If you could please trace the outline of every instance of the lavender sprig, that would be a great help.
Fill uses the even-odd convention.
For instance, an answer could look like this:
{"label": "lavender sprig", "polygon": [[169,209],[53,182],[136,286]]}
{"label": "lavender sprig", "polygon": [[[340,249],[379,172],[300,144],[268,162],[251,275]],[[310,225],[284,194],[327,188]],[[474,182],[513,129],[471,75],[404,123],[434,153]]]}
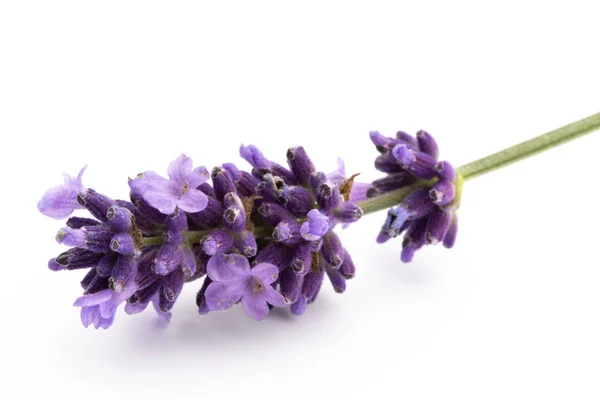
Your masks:
{"label": "lavender sprig", "polygon": [[242,146],[239,153],[253,168],[244,172],[231,162],[215,167],[210,175],[204,167],[193,168],[191,159],[183,154],[170,164],[167,179],[150,170],[129,181],[130,201],[114,200],[82,185],[83,168],[76,178],[64,175],[64,184],[48,190],[38,204],[39,211],[52,218],[65,219],[78,209],[86,209],[92,217],[70,217],[56,235],[56,241],[72,248],[49,260],[48,267],[54,271],[84,269],[88,271],[81,282],[84,294],[74,302],[81,310],[82,324],[106,329],[112,325],[118,307],[123,303],[128,314],[142,312],[151,302],[161,318],[168,321],[173,307],[185,284],[205,278],[196,297],[199,314],[226,309],[240,302],[247,315],[258,320],[263,319],[272,307],[289,308],[292,314],[301,315],[317,297],[326,275],[337,293],[345,292],[347,280],[355,276],[355,265],[334,231],[335,226],[352,224],[368,213],[389,209],[378,238],[380,243],[404,234],[401,260],[410,261],[418,249],[428,244],[442,243],[449,248],[454,245],[457,232],[457,215],[464,181],[468,180],[571,140],[600,128],[600,113],[455,169],[446,161],[438,161],[439,149],[433,137],[423,130],[414,137],[399,131],[393,139],[372,131],[371,138],[379,153],[374,166],[387,175],[369,184],[354,183],[355,175],[347,177],[341,162],[338,170],[328,173],[317,171],[303,147],[291,147],[287,153],[288,168],[269,160],[254,146]]}

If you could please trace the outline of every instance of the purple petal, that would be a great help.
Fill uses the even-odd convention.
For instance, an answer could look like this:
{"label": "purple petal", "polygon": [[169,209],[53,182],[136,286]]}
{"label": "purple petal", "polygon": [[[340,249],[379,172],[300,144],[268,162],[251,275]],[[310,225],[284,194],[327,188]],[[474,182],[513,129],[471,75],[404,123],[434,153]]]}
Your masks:
{"label": "purple petal", "polygon": [[188,176],[187,181],[189,184],[190,188],[194,189],[198,188],[201,184],[205,183],[210,177],[210,175],[208,171],[205,167],[201,166],[194,169]]}
{"label": "purple petal", "polygon": [[326,174],[328,180],[334,181],[335,183],[339,184],[343,183],[342,182],[345,178],[345,164],[342,158],[338,157],[337,161],[338,165],[338,168],[330,173]]}
{"label": "purple petal", "polygon": [[240,156],[253,166],[253,167],[261,169],[262,168],[270,168],[271,162],[265,158],[263,154],[256,146],[252,145],[244,146],[243,143],[240,147]]}
{"label": "purple petal", "polygon": [[379,132],[377,131],[370,131],[369,134],[370,138],[374,145],[379,146],[384,146],[388,143],[389,139],[387,138]]}
{"label": "purple petal", "polygon": [[96,329],[100,328],[105,329],[107,329],[113,324],[114,320],[114,314],[109,318],[103,318],[101,317],[98,324],[94,326],[96,327]]}
{"label": "purple petal", "polygon": [[208,275],[213,281],[220,282],[237,281],[246,279],[251,273],[248,259],[238,254],[221,254],[213,255],[209,261],[207,267]]}
{"label": "purple petal", "polygon": [[63,174],[64,180],[64,184],[59,186],[54,187],[46,191],[38,203],[37,207],[40,212],[45,215],[57,219],[62,219],[68,217],[74,210],[84,208],[77,201],[77,194],[84,189],[81,180],[82,175],[86,168],[85,166],[79,173],[77,179],[67,174]]}
{"label": "purple petal", "polygon": [[199,212],[205,209],[208,203],[208,198],[204,193],[199,190],[193,189],[189,189],[187,193],[181,197],[177,203],[178,207],[182,210],[186,212],[191,213]]}
{"label": "purple petal", "polygon": [[143,311],[147,308],[148,304],[149,303],[142,303],[136,302],[138,303],[127,303],[125,306],[125,312],[130,315],[139,313]]}
{"label": "purple petal", "polygon": [[239,281],[223,282],[212,282],[206,290],[205,295],[206,302],[209,308],[214,311],[229,309],[242,298],[242,296],[246,293],[248,286],[247,280],[237,280]]}
{"label": "purple petal", "polygon": [[304,314],[307,304],[307,299],[302,295],[300,295],[300,296],[296,302],[291,306],[290,310],[293,315],[299,316]]}
{"label": "purple petal", "polygon": [[57,262],[55,258],[53,258],[49,260],[48,264],[48,268],[53,271],[59,271],[65,269],[65,267]]}
{"label": "purple petal", "polygon": [[81,310],[80,315],[82,323],[86,328],[91,324],[92,324],[93,320],[95,306],[91,307],[82,307]]}
{"label": "purple petal", "polygon": [[152,190],[156,187],[158,187],[169,181],[165,178],[152,171],[147,171],[142,174],[138,175],[138,177],[129,181],[128,183],[132,192],[133,193],[141,195],[145,194],[148,190]]}
{"label": "purple petal", "polygon": [[64,227],[59,230],[55,238],[58,243],[64,244],[68,246],[73,247],[83,246],[85,242],[86,237],[85,232],[79,229],[73,229],[69,227]]}
{"label": "purple petal", "polygon": [[178,184],[179,186],[183,186],[187,181],[188,176],[192,172],[193,162],[191,158],[186,156],[185,154],[181,154],[179,157],[172,161],[168,168],[168,175],[170,179]]}
{"label": "purple petal", "polygon": [[250,274],[266,286],[271,284],[271,283],[276,281],[279,273],[279,269],[275,265],[267,263],[260,263],[254,267],[250,270]]}
{"label": "purple petal", "polygon": [[350,194],[350,199],[349,197],[350,202],[354,203],[366,200],[368,198],[367,193],[373,186],[372,184],[368,183],[354,182]]}
{"label": "purple petal", "polygon": [[288,305],[284,297],[270,285],[266,285],[264,289],[263,295],[265,300],[270,304],[277,307],[284,307]]}
{"label": "purple petal", "polygon": [[109,289],[105,289],[95,293],[82,296],[76,299],[74,303],[74,307],[85,307],[94,306],[109,300],[112,296],[113,292]]}
{"label": "purple petal", "polygon": [[158,291],[153,297],[151,301],[156,312],[160,319],[166,323],[168,323],[172,317],[172,313],[169,311],[166,312],[161,310],[159,305],[159,301],[160,295],[159,297]]}
{"label": "purple petal", "polygon": [[258,321],[262,320],[268,314],[269,310],[267,303],[263,296],[257,296],[247,295],[242,298],[242,306],[245,313],[252,318]]}
{"label": "purple petal", "polygon": [[99,305],[100,316],[105,319],[109,319],[114,316],[118,304],[113,304],[112,302],[108,301],[100,304]]}
{"label": "purple petal", "polygon": [[167,215],[172,214],[175,210],[177,206],[179,199],[171,193],[165,192],[153,191],[149,191],[144,194],[145,199],[152,207],[156,209],[162,213]]}
{"label": "purple petal", "polygon": [[312,241],[317,240],[328,232],[329,228],[329,221],[328,217],[320,213],[317,209],[313,209],[307,213],[308,221],[303,223],[300,230],[302,236],[305,240]]}

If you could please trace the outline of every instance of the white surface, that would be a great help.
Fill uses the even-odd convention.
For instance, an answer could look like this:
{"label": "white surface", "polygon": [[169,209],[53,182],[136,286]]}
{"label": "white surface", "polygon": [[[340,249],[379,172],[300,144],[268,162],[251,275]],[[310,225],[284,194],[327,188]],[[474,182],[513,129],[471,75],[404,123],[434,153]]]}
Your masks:
{"label": "white surface", "polygon": [[334,169],[337,155],[346,159],[349,172],[363,172],[365,180],[379,176],[371,167],[375,152],[368,139],[367,132],[428,129],[438,139],[443,157],[458,165],[599,111],[600,104],[598,3],[566,2],[557,7],[546,2],[439,2],[339,4],[285,5],[281,2],[209,5],[159,2],[5,1],[0,6],[0,114],[2,185],[2,253],[0,398],[99,398],[296,399],[365,396],[415,399],[600,398],[600,280],[597,163],[599,133],[466,184],[456,249],[430,248],[420,251],[411,265],[399,263],[400,240],[379,247],[373,242],[384,214],[370,216],[341,234],[358,267],[358,274],[342,297],[325,285],[319,299],[301,319],[279,311],[260,324],[246,318],[240,308],[200,317],[193,301],[200,282],[189,285],[175,307],[173,321],[165,331],[156,327],[152,309],[131,318],[121,312],[108,332],[82,328],[73,301],[80,293],[81,272],[51,273],[46,260],[62,251],[52,238],[62,223],[39,216],[34,206],[44,190],[61,182],[61,172],[75,173],[87,163],[84,183],[114,197],[127,196],[126,178],[148,168],[164,173],[169,161],[183,151],[205,166],[235,160],[240,142],[258,144],[267,155],[283,162],[288,145],[303,144],[321,169]]}

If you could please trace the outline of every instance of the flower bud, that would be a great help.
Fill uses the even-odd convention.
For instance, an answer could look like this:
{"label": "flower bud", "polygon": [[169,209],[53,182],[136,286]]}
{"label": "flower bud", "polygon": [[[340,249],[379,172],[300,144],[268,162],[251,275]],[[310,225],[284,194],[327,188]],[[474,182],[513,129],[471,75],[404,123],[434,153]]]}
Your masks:
{"label": "flower bud", "polygon": [[129,210],[124,207],[113,206],[108,209],[106,217],[107,217],[109,226],[114,230],[118,232],[131,232],[133,225],[133,214]]}
{"label": "flower bud", "polygon": [[114,235],[110,243],[110,249],[120,254],[125,255],[132,255],[139,254],[140,251],[137,247],[132,236],[128,233],[122,232]]}
{"label": "flower bud", "polygon": [[84,207],[97,219],[105,223],[108,221],[107,216],[108,209],[112,206],[117,204],[115,201],[103,195],[98,193],[92,189],[87,189],[77,195],[77,200],[80,205]]}
{"label": "flower bud", "polygon": [[438,208],[432,212],[427,219],[427,225],[426,229],[425,240],[427,244],[436,244],[443,241],[450,227],[452,220],[452,213]]}
{"label": "flower bud", "polygon": [[456,177],[456,172],[453,166],[449,162],[445,161],[441,161],[435,165],[435,169],[441,181],[454,182]]}
{"label": "flower bud", "polygon": [[279,197],[280,203],[288,210],[296,216],[303,216],[314,207],[314,202],[308,190],[299,186],[287,186],[281,193]]}
{"label": "flower bud", "polygon": [[436,159],[438,158],[439,152],[438,146],[434,138],[427,132],[423,130],[419,130],[416,135],[419,148],[420,151]]}
{"label": "flower bud", "polygon": [[313,299],[318,293],[321,287],[323,280],[324,276],[324,272],[322,269],[318,271],[311,270],[304,278],[303,283],[301,291],[302,295],[308,300]]}
{"label": "flower bud", "polygon": [[102,225],[98,226],[90,226],[84,227],[80,230],[85,233],[85,242],[82,247],[95,252],[104,253],[109,251],[112,238],[114,236],[114,232]]}
{"label": "flower bud", "polygon": [[187,227],[187,214],[177,208],[174,213],[166,217],[166,227],[168,231],[173,232],[184,232]]}
{"label": "flower bud", "polygon": [[343,262],[344,250],[342,246],[339,238],[334,232],[330,232],[330,233],[323,237],[323,246],[321,250],[324,259],[331,267],[338,269]]}
{"label": "flower bud", "polygon": [[107,278],[111,276],[113,268],[118,256],[114,253],[107,253],[99,262],[95,269],[97,274],[103,278]]}
{"label": "flower bud", "polygon": [[203,237],[199,244],[203,244],[203,249],[206,254],[212,256],[218,253],[228,252],[233,246],[233,240],[229,232],[225,230],[219,229],[215,229],[210,233]]}
{"label": "flower bud", "polygon": [[84,246],[86,236],[85,232],[79,229],[73,229],[69,227],[65,227],[60,229],[57,233],[55,238],[58,243],[66,245],[72,247],[79,247]]}
{"label": "flower bud", "polygon": [[317,189],[316,196],[317,202],[320,209],[326,211],[337,208],[341,201],[341,197],[339,189],[335,183],[331,181],[325,181],[320,184]]}
{"label": "flower bud", "polygon": [[232,178],[228,171],[226,169],[216,166],[218,167],[213,168],[211,176],[212,178],[214,191],[217,199],[222,200],[227,193],[231,192],[235,192],[236,188]]}
{"label": "flower bud", "polygon": [[296,147],[291,147],[287,152],[287,157],[288,163],[293,173],[301,185],[307,185],[309,180],[310,175],[315,171],[314,165],[305,150],[301,145]]}
{"label": "flower bud", "polygon": [[358,221],[362,217],[364,213],[362,209],[358,206],[350,202],[344,202],[334,211],[334,215],[339,222],[346,223],[352,223]]}
{"label": "flower bud", "polygon": [[175,243],[167,243],[160,247],[157,253],[152,266],[152,270],[157,274],[162,275],[166,275],[173,271],[176,268],[180,266],[183,257],[182,250],[180,245]]}
{"label": "flower bud", "polygon": [[130,284],[135,276],[137,267],[137,261],[133,257],[125,256],[119,256],[115,264],[110,278],[109,279],[109,286],[112,291],[119,293],[125,289],[126,285]]}
{"label": "flower bud", "polygon": [[285,219],[293,219],[294,215],[289,211],[280,205],[275,203],[267,202],[263,202],[261,206],[258,208],[258,212],[261,217],[270,225],[275,226],[280,222]]}
{"label": "flower bud", "polygon": [[58,271],[66,269],[56,261],[56,258],[53,258],[49,260],[48,264],[48,268],[52,271]]}
{"label": "flower bud", "polygon": [[186,277],[191,277],[196,273],[197,267],[197,262],[196,257],[192,249],[186,247],[182,251],[182,258],[181,267],[182,271]]}
{"label": "flower bud", "polygon": [[339,270],[326,266],[325,270],[330,281],[336,293],[343,293],[346,288],[346,281],[342,274],[341,274]]}
{"label": "flower bud", "polygon": [[286,268],[281,272],[280,277],[280,292],[284,297],[287,303],[293,303],[297,301],[300,296],[301,291],[303,282],[303,276],[298,275],[290,268]]}
{"label": "flower bud", "polygon": [[207,206],[204,210],[196,213],[189,213],[187,214],[195,225],[201,230],[204,230],[214,228],[220,225],[222,220],[224,209],[221,202],[211,197],[207,197],[208,201]]}
{"label": "flower bud", "polygon": [[240,252],[240,253],[249,258],[254,257],[257,251],[257,246],[256,239],[254,235],[250,230],[244,230],[235,235],[234,242],[235,246]]}
{"label": "flower bud", "polygon": [[291,264],[291,268],[296,274],[300,275],[304,275],[310,270],[312,262],[312,247],[311,243],[301,243],[293,249],[292,254]]}
{"label": "flower bud", "polygon": [[344,260],[339,269],[340,272],[346,280],[351,279],[355,276],[355,271],[356,269],[354,264],[351,258],[349,253],[345,250],[344,251]]}
{"label": "flower bud", "polygon": [[258,253],[253,263],[255,265],[262,263],[267,263],[275,265],[281,271],[289,266],[291,261],[291,251],[288,247],[283,244],[273,241],[266,246],[260,251]]}
{"label": "flower bud", "polygon": [[291,305],[290,310],[293,315],[299,316],[303,315],[306,309],[307,303],[307,302],[306,298],[302,295],[300,295],[297,301]]}
{"label": "flower bud", "polygon": [[392,153],[393,155],[401,166],[408,171],[414,176],[420,179],[431,179],[437,175],[436,169],[434,168],[437,163],[435,159],[427,154],[417,151],[408,148],[406,145],[401,144],[394,147]]}
{"label": "flower bud", "polygon": [[440,180],[433,185],[429,192],[429,196],[432,202],[436,205],[440,206],[444,206],[450,204],[454,199],[454,194],[455,192],[453,183],[451,182]]}
{"label": "flower bud", "polygon": [[85,226],[94,226],[99,225],[102,223],[98,221],[93,219],[77,217],[71,217],[66,221],[66,225],[71,228],[74,229],[79,229]]}
{"label": "flower bud", "polygon": [[104,254],[90,251],[82,248],[77,247],[67,250],[56,257],[55,262],[59,265],[64,267],[68,270],[87,268],[91,267],[95,267]]}
{"label": "flower bud", "polygon": [[278,242],[282,243],[289,246],[294,246],[302,240],[302,236],[300,234],[300,224],[294,219],[288,219],[280,222],[275,228],[273,232],[273,239]]}
{"label": "flower bud", "polygon": [[167,301],[174,303],[178,297],[182,290],[184,283],[184,273],[181,268],[177,268],[172,272],[164,277],[163,282],[162,290],[165,297]]}

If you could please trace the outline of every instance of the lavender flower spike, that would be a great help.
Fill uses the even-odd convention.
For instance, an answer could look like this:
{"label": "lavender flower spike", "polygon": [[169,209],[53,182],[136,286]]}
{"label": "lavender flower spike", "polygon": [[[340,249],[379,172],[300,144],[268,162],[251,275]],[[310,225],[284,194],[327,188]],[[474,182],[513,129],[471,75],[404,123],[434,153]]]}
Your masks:
{"label": "lavender flower spike", "polygon": [[208,276],[212,281],[205,293],[205,298],[208,306],[212,311],[228,309],[241,300],[245,313],[256,320],[262,320],[270,311],[267,303],[279,307],[287,306],[285,298],[270,285],[277,280],[279,271],[275,265],[262,262],[251,269],[247,258],[237,254],[217,254],[208,261]]}
{"label": "lavender flower spike", "polygon": [[396,139],[386,137],[378,133],[370,133],[371,138],[381,156],[387,160],[394,159],[396,163],[392,172],[387,166],[379,165],[381,171],[389,174],[385,177],[375,180],[372,184],[372,189],[367,189],[366,193],[367,197],[374,197],[398,189],[407,187],[412,184],[435,178],[434,183],[426,183],[423,187],[415,189],[398,205],[390,209],[377,239],[377,243],[384,243],[390,239],[404,234],[401,255],[402,262],[411,262],[416,251],[426,245],[434,245],[441,242],[448,248],[454,245],[457,230],[456,215],[460,202],[462,180],[448,161],[437,161],[439,151],[435,138],[425,131],[421,130],[417,133],[415,138],[403,132],[399,132]]}
{"label": "lavender flower spike", "polygon": [[74,210],[84,208],[77,202],[77,196],[84,188],[81,181],[86,167],[83,167],[76,178],[67,174],[63,174],[64,180],[64,184],[49,189],[41,198],[37,205],[39,211],[46,216],[57,219],[62,219],[67,217],[72,214]]}
{"label": "lavender flower spike", "polygon": [[202,167],[193,168],[193,164],[192,159],[182,154],[171,163],[168,169],[168,173],[169,179],[164,178],[151,171],[145,173],[130,181],[129,185],[133,193],[141,195],[150,205],[159,211],[164,214],[171,214],[178,208],[186,212],[193,213],[201,211],[207,206],[208,200],[206,194],[196,188],[208,180],[210,176],[206,168]]}

